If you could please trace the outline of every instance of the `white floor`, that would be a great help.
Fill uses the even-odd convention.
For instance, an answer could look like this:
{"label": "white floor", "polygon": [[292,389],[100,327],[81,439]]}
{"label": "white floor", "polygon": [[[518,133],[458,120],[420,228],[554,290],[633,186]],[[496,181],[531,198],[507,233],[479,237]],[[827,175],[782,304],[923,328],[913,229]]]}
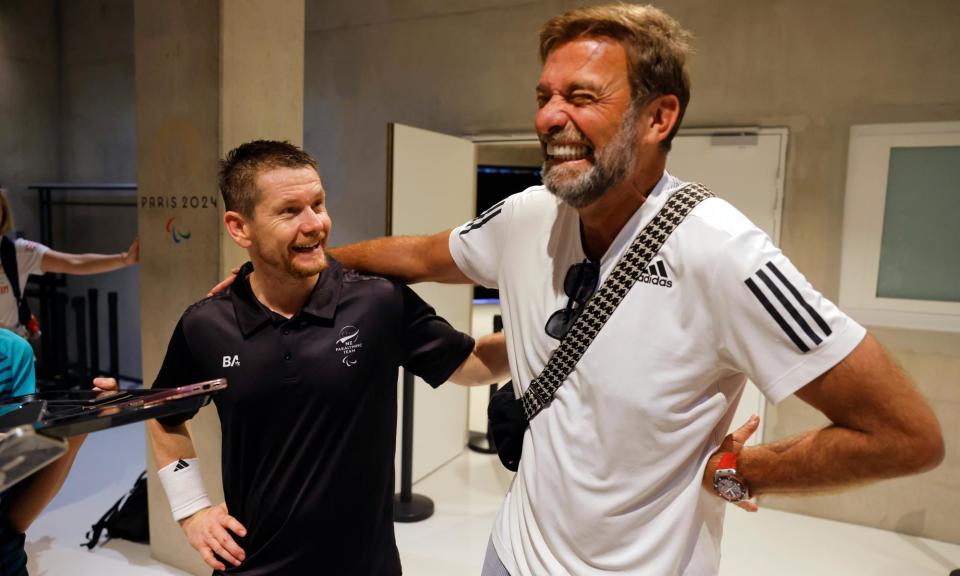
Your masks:
{"label": "white floor", "polygon": [[[946,576],[953,568],[960,568],[960,546],[846,524],[769,510],[750,515],[732,507],[727,516],[720,574],[724,576],[775,575],[782,576]],[[116,499],[126,492],[144,466],[142,426],[129,426],[92,434],[62,492],[30,530],[27,545],[30,575],[117,576],[181,575],[185,573],[152,560],[147,546],[116,540],[89,551],[79,546],[86,531]],[[501,468],[495,457],[466,452],[416,485],[414,490],[435,500],[436,515],[421,523],[396,525],[397,539],[405,574],[413,576],[466,576],[478,574],[492,521],[511,476]]]}

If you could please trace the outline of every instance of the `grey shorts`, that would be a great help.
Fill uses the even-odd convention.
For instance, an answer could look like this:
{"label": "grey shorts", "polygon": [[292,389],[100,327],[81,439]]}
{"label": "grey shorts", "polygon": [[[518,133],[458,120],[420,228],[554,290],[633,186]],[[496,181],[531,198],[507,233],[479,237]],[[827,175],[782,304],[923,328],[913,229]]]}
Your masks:
{"label": "grey shorts", "polygon": [[482,572],[482,576],[511,576],[500,560],[490,537],[484,560]]}

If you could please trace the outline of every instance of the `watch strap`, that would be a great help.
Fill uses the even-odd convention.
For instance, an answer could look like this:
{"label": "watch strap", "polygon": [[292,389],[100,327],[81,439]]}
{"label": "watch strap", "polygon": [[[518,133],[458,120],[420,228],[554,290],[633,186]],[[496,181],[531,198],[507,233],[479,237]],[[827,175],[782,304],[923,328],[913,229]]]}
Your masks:
{"label": "watch strap", "polygon": [[716,469],[731,469],[736,470],[737,466],[737,457],[735,453],[731,452],[723,452],[721,456]]}

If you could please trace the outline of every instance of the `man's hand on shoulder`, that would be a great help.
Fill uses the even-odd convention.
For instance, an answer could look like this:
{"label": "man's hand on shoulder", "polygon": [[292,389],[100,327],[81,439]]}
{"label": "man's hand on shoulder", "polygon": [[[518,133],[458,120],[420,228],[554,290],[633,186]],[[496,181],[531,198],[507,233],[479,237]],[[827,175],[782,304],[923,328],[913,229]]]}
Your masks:
{"label": "man's hand on shoulder", "polygon": [[229,275],[217,284],[208,292],[206,296],[210,297],[222,291],[231,285],[234,281],[241,268],[237,267],[232,269],[230,275]]}
{"label": "man's hand on shoulder", "polygon": [[191,546],[198,550],[206,563],[215,570],[222,571],[227,568],[218,557],[235,566],[239,566],[245,558],[245,551],[234,541],[233,534],[242,537],[246,535],[246,529],[241,523],[229,514],[225,502],[212,507],[205,508],[180,521],[181,526]]}

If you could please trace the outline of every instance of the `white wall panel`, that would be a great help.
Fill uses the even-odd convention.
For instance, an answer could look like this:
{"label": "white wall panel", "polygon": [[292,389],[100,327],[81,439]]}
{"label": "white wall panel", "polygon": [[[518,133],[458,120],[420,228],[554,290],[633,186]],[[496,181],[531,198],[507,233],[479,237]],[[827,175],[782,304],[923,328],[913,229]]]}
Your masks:
{"label": "white wall panel", "polygon": [[[430,234],[473,218],[475,210],[475,172],[473,143],[463,139],[392,123],[388,196],[388,233],[395,235]],[[466,443],[467,425],[467,390],[450,382],[435,390],[417,377],[415,384],[413,478],[414,482],[461,453]],[[428,283],[413,286],[414,290],[456,328],[469,334],[471,329],[472,286]],[[399,487],[400,461],[400,434],[398,430],[397,455],[397,483]],[[402,427],[402,414],[397,420]]]}

